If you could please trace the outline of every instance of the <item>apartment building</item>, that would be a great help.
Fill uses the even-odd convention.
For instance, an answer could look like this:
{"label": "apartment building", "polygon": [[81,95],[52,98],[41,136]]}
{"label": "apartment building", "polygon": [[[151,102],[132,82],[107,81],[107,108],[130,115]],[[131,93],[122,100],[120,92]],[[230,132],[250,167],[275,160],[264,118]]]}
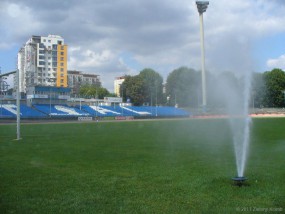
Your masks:
{"label": "apartment building", "polygon": [[18,64],[20,83],[20,92],[26,93],[28,87],[35,86],[45,86],[66,87],[68,86],[67,79],[67,46],[64,42],[64,40],[61,36],[55,35],[48,35],[47,37],[43,36],[32,36],[21,48],[18,53]]}
{"label": "apartment building", "polygon": [[80,87],[83,85],[92,85],[100,87],[101,86],[101,82],[99,76],[100,75],[84,73],[81,71],[72,70],[68,70],[68,87],[72,88],[71,89],[71,93],[74,95],[78,95],[79,93]]}
{"label": "apartment building", "polygon": [[120,94],[121,86],[122,84],[125,80],[125,76],[120,76],[122,77],[117,77],[114,82],[114,92],[119,98]]}

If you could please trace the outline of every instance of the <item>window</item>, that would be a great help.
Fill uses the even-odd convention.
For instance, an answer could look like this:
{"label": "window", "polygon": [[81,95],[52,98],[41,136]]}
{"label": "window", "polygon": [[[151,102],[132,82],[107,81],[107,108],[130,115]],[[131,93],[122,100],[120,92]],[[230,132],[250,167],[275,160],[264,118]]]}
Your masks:
{"label": "window", "polygon": [[62,57],[64,54],[64,52],[61,52]]}
{"label": "window", "polygon": [[60,63],[60,66],[64,66],[64,63]]}
{"label": "window", "polygon": [[45,65],[45,62],[43,61],[39,61],[39,65]]}
{"label": "window", "polygon": [[63,72],[64,72],[64,68],[61,68],[60,71]]}
{"label": "window", "polygon": [[51,40],[48,40],[49,43],[51,43]]}
{"label": "window", "polygon": [[64,59],[64,57],[59,58],[61,59],[62,62]]}
{"label": "window", "polygon": [[64,46],[61,46],[61,50],[64,50]]}

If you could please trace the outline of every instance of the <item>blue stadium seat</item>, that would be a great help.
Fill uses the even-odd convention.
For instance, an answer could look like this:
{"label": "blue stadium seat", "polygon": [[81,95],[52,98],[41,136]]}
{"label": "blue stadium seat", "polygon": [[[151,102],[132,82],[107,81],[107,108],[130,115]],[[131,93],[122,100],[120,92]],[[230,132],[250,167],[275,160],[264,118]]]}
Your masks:
{"label": "blue stadium seat", "polygon": [[[36,118],[45,117],[46,115],[36,110],[25,105],[26,104],[21,104],[20,107],[20,117],[23,118]],[[16,118],[17,112],[17,106],[14,104],[4,104],[0,106],[0,117],[3,118]]]}
{"label": "blue stadium seat", "polygon": [[41,104],[37,104],[33,106],[40,111],[50,116],[55,117],[66,117],[85,116],[90,116],[90,114],[86,112],[79,109],[75,108],[65,105],[57,105]]}
{"label": "blue stadium seat", "polygon": [[[94,106],[82,105],[80,110],[80,106],[72,107],[65,105],[34,104],[33,108],[26,106],[28,105],[21,104],[20,108],[21,118],[43,118],[48,116],[57,117],[66,117],[87,116],[110,117],[123,116],[146,117],[185,117],[189,116],[189,113],[181,109],[173,107],[163,106],[125,106],[127,107],[119,106]],[[2,104],[0,107],[0,118],[16,118],[17,110],[16,105],[12,104]]]}

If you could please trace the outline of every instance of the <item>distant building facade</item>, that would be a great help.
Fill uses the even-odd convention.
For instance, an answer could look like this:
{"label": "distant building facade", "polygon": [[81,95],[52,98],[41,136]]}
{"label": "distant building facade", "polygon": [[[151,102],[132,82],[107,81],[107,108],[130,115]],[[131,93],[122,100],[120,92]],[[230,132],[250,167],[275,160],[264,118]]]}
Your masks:
{"label": "distant building facade", "polygon": [[26,101],[28,106],[31,106],[35,104],[48,104],[52,105],[57,104],[66,104],[67,102],[70,98],[71,89],[67,87],[63,87],[45,86],[29,86],[31,87],[27,87],[27,97]]}
{"label": "distant building facade", "polygon": [[[45,86],[64,87],[68,87],[67,80],[67,46],[68,45],[64,44],[64,40],[61,36],[55,35],[48,35],[47,37],[41,36],[32,36],[21,48],[18,53],[18,61],[17,66],[19,70],[20,86],[20,92],[26,93],[28,87],[35,86]],[[17,82],[15,78],[14,83]]]}
{"label": "distant building facade", "polygon": [[125,80],[125,76],[121,76],[123,77],[117,77],[114,82],[114,92],[119,98],[120,94],[121,86],[122,84]]}
{"label": "distant building facade", "polygon": [[94,74],[90,74],[84,73],[81,71],[72,70],[68,70],[68,87],[71,88],[71,93],[74,95],[78,95],[80,90],[80,87],[84,85],[93,85],[99,87],[101,86],[101,82],[99,76],[99,75]]}

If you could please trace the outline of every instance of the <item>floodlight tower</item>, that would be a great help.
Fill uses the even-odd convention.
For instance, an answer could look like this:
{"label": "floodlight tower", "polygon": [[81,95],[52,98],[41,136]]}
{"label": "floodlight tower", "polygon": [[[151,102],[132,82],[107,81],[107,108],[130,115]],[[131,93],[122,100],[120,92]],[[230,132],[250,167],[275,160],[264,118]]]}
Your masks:
{"label": "floodlight tower", "polygon": [[201,73],[202,77],[202,104],[203,108],[206,108],[207,103],[206,92],[206,83],[205,64],[205,55],[204,50],[204,36],[203,17],[203,13],[207,11],[206,10],[209,4],[209,1],[196,1],[197,8],[199,13],[200,21],[200,31],[201,49],[201,65],[202,69]]}

